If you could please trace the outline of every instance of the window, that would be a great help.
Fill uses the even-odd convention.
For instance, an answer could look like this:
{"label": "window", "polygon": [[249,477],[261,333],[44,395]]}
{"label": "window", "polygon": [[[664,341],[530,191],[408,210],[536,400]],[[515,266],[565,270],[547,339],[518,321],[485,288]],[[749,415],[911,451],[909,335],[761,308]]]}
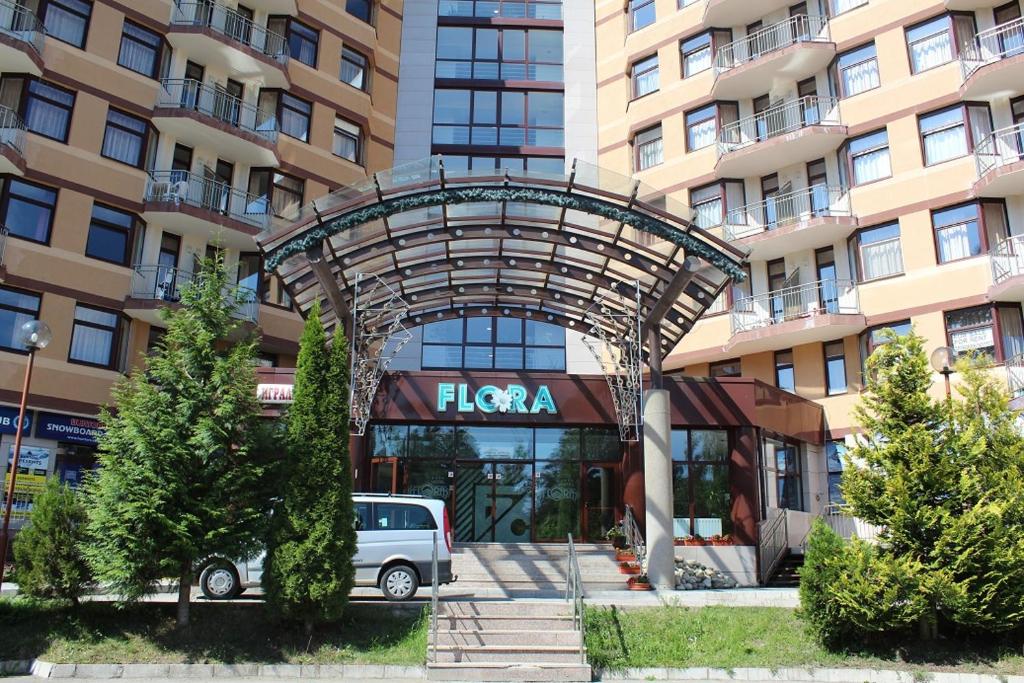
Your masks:
{"label": "window", "polygon": [[119,313],[79,304],[76,305],[69,358],[69,362],[73,362],[113,369],[115,365],[121,327]]}
{"label": "window", "polygon": [[910,334],[913,326],[909,320],[902,320],[869,328],[860,338],[861,372],[865,370],[866,361],[875,350],[888,342],[890,333],[896,336],[904,336]]}
{"label": "window", "polygon": [[659,72],[658,55],[655,54],[651,56],[635,63],[632,68],[633,97],[638,98],[655,91],[659,90]]}
{"label": "window", "polygon": [[506,146],[518,147],[533,146],[558,148],[564,146],[563,94],[559,92],[535,91],[453,90],[441,89],[435,91],[433,138],[435,144]]}
{"label": "window", "polygon": [[391,503],[373,503],[374,515],[374,530],[383,531],[432,530],[437,528],[436,523],[428,509],[419,505]]}
{"label": "window", "polygon": [[827,343],[824,346],[826,390],[827,395],[845,394],[847,390],[845,355],[845,346],[843,340]]}
{"label": "window", "polygon": [[937,256],[940,264],[982,254],[1005,239],[1008,234],[1008,227],[1006,207],[1002,202],[989,201],[987,202],[966,204],[939,210],[932,211],[932,223],[935,233]]}
{"label": "window", "polygon": [[146,121],[113,109],[109,109],[101,152],[102,156],[139,168],[145,166],[149,128]]}
{"label": "window", "polygon": [[280,91],[279,107],[280,131],[284,134],[304,142],[308,142],[312,104],[287,93]]}
{"label": "window", "polygon": [[438,4],[438,16],[446,17],[451,16],[469,17],[473,16],[489,18],[494,17],[542,19],[562,20],[562,0],[441,0]]}
{"label": "window", "polygon": [[765,462],[769,471],[774,470],[776,485],[776,503],[775,507],[794,510],[803,510],[803,498],[800,447],[798,443],[781,439],[777,439],[766,436],[763,440],[763,447]]}
{"label": "window", "polygon": [[953,15],[943,15],[906,29],[906,38],[910,57],[911,73],[916,74],[952,61],[961,45],[970,44],[977,32],[973,14],[957,14]]}
{"label": "window", "polygon": [[27,130],[39,135],[62,142],[67,142],[72,114],[75,101],[75,93],[39,80],[22,77],[4,77],[0,82],[0,102],[23,115]]}
{"label": "window", "polygon": [[336,155],[358,164],[362,164],[362,155],[363,137],[361,127],[340,117],[336,117],[334,129],[334,144],[333,151]]}
{"label": "window", "polygon": [[853,254],[856,264],[856,271],[863,282],[903,273],[902,253],[900,239],[900,227],[898,221],[863,230],[850,239],[854,242]]}
{"label": "window", "polygon": [[[840,152],[841,158],[840,169],[843,175],[851,177],[853,186],[860,185],[886,178],[891,176],[890,154],[887,131],[884,129],[851,139],[843,147]],[[842,182],[845,186],[845,176]]]}
{"label": "window", "polygon": [[369,91],[367,75],[368,69],[368,60],[364,55],[347,47],[342,49],[341,57],[340,80],[345,83],[360,90]]}
{"label": "window", "polygon": [[855,8],[866,5],[869,0],[829,0],[829,6],[832,16],[835,16],[843,13]]}
{"label": "window", "polygon": [[156,78],[161,65],[163,43],[160,35],[142,27],[126,19],[124,23],[118,59],[118,64],[130,70],[151,78]]}
{"label": "window", "polygon": [[94,203],[85,252],[87,256],[122,265],[130,265],[133,247],[137,238],[141,247],[141,222],[132,214]]}
{"label": "window", "polygon": [[80,0],[49,0],[45,3],[43,21],[47,36],[70,44],[80,48],[84,47],[92,7],[91,3]]}
{"label": "window", "polygon": [[0,287],[0,349],[11,351],[26,352],[26,348],[22,344],[20,328],[27,322],[38,319],[41,297],[37,294],[22,290],[8,287]]}
{"label": "window", "polygon": [[741,377],[741,364],[739,359],[733,359],[709,364],[709,375],[711,378],[734,377]]}
{"label": "window", "polygon": [[1020,305],[997,304],[993,306],[985,306],[946,312],[945,317],[945,326],[949,345],[958,357],[968,353],[979,354],[997,363],[1020,354],[1024,347],[1024,327],[1022,323]]}
{"label": "window", "polygon": [[437,78],[561,82],[563,78],[563,36],[561,31],[535,29],[440,26],[437,35],[437,61],[435,74]]}
{"label": "window", "polygon": [[471,157],[466,155],[446,154],[444,158],[446,172],[450,178],[457,174],[464,174],[470,171],[498,171],[500,175],[506,170],[513,172],[521,172],[525,170],[552,175],[565,175],[565,165],[564,158],[560,156],[530,156],[520,155],[498,156],[479,155],[475,154]]}
{"label": "window", "polygon": [[685,117],[687,140],[687,151],[695,151],[713,145],[716,139],[717,123],[717,105],[710,105],[687,113]]}
{"label": "window", "polygon": [[780,389],[790,392],[795,392],[795,371],[794,367],[793,354],[791,350],[775,352],[775,376],[776,386]]}
{"label": "window", "polygon": [[58,194],[57,190],[16,179],[10,178],[5,183],[2,201],[3,224],[8,228],[10,235],[45,244],[49,242]]}
{"label": "window", "polygon": [[687,78],[711,68],[713,60],[712,33],[707,32],[681,42],[680,46],[683,78]]}
{"label": "window", "polygon": [[253,196],[250,204],[247,208],[247,213],[258,214],[266,214],[271,213],[276,217],[292,218],[302,204],[304,192],[304,181],[300,179],[269,169],[254,169],[250,174],[248,189],[249,194]]}
{"label": "window", "polygon": [[831,72],[834,82],[834,86],[840,98],[850,97],[880,86],[880,77],[875,44],[873,42],[839,55]]}
{"label": "window", "polygon": [[366,23],[371,23],[372,13],[372,0],[346,0],[345,6],[346,12]]}
{"label": "window", "polygon": [[725,180],[690,190],[690,205],[693,211],[695,224],[699,227],[707,229],[725,224],[734,225],[745,225],[747,221],[743,209],[745,202],[745,190],[743,181],[735,180]]}
{"label": "window", "polygon": [[825,447],[827,464],[828,486],[828,494],[829,504],[840,505],[845,503],[840,489],[842,474],[847,449],[845,441],[839,440],[826,440]]}
{"label": "window", "polygon": [[728,435],[725,430],[673,430],[671,435],[673,480],[673,537],[680,538],[695,536],[705,538],[724,535],[732,532],[731,499],[729,468],[730,453]]}
{"label": "window", "polygon": [[658,125],[636,134],[634,141],[636,157],[635,162],[638,172],[663,163],[663,152],[662,125]]}
{"label": "window", "polygon": [[287,38],[290,57],[314,68],[316,68],[319,36],[319,32],[293,19],[288,20]]}
{"label": "window", "polygon": [[423,369],[476,369],[565,371],[565,329],[558,326],[536,321],[513,318],[469,318],[435,322],[423,326],[423,342],[422,363]]}
{"label": "window", "polygon": [[656,19],[656,4],[655,0],[630,0],[629,5],[630,17],[632,32],[641,29],[654,23]]}
{"label": "window", "polygon": [[959,105],[951,108],[919,117],[918,123],[924,151],[924,161],[927,166],[966,156],[968,152],[968,144],[963,114],[964,110]]}

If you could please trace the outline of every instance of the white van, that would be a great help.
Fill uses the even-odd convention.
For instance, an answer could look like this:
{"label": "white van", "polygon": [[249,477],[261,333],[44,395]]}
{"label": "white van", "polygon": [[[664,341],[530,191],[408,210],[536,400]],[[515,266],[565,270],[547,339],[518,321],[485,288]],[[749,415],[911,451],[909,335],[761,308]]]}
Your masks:
{"label": "white van", "polygon": [[[420,585],[430,584],[434,534],[437,534],[439,584],[451,583],[457,578],[452,575],[451,556],[452,531],[445,501],[416,496],[381,494],[353,494],[357,535],[357,550],[354,559],[356,587],[379,587],[386,598],[392,601],[404,601],[412,598]],[[215,557],[205,563],[200,575],[199,586],[204,596],[210,599],[229,599],[239,596],[245,589],[260,586],[262,576],[264,553],[249,562],[233,562]]]}

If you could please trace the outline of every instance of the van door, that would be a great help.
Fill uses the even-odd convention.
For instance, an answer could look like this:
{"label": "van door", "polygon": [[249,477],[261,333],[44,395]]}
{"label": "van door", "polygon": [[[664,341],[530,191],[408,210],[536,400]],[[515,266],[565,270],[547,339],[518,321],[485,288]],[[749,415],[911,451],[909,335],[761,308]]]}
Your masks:
{"label": "van door", "polygon": [[383,501],[373,503],[374,515],[374,533],[380,535],[382,545],[375,554],[379,564],[395,559],[401,559],[418,568],[425,581],[431,564],[433,545],[433,532],[438,530],[432,514],[424,505]]}
{"label": "van door", "polygon": [[353,563],[355,570],[355,580],[358,585],[375,585],[379,566],[374,564],[369,558],[371,545],[374,540],[372,531],[371,504],[367,502],[354,502],[355,518],[353,522],[355,526],[357,541],[356,553],[353,557]]}

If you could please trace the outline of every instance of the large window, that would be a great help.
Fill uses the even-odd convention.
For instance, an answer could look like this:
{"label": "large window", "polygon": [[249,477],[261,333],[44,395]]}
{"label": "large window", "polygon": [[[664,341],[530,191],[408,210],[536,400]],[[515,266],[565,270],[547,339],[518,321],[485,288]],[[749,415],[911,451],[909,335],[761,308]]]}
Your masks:
{"label": "large window", "polygon": [[8,228],[10,235],[45,244],[49,242],[58,194],[57,190],[16,179],[10,178],[4,183],[1,206],[3,219],[2,224]]}
{"label": "large window", "polygon": [[536,91],[453,90],[441,89],[435,91],[433,139],[434,144],[505,146],[563,147],[564,141],[563,93],[558,92]]}
{"label": "large window", "polygon": [[44,6],[44,13],[43,20],[47,36],[70,44],[80,48],[84,47],[92,7],[91,3],[80,0],[47,0]]}
{"label": "large window", "polygon": [[854,138],[843,145],[840,151],[840,168],[843,184],[847,185],[847,179],[853,180],[849,184],[855,186],[890,177],[891,173],[890,153],[887,130],[883,129]]}
{"label": "large window", "polygon": [[687,151],[693,151],[705,148],[714,144],[716,140],[717,124],[717,106],[713,104],[697,110],[689,112],[685,115],[685,120],[687,147]]}
{"label": "large window", "polygon": [[344,46],[341,55],[340,80],[345,83],[360,90],[369,91],[368,87],[369,79],[367,78],[369,61],[364,54]]}
{"label": "large window", "polygon": [[741,364],[740,359],[732,359],[709,364],[709,377],[716,378],[741,377]]}
{"label": "large window", "polygon": [[898,221],[887,224],[862,230],[851,238],[852,251],[860,281],[868,281],[899,274],[903,272],[902,252],[900,238],[900,227]]}
{"label": "large window", "polygon": [[841,340],[824,344],[824,354],[826,389],[826,395],[846,394],[847,390],[845,343]]}
{"label": "large window", "polygon": [[69,357],[69,362],[73,362],[107,368],[114,368],[117,363],[122,327],[120,316],[117,312],[80,304],[76,305]]}
{"label": "large window", "polygon": [[438,15],[444,17],[450,16],[490,18],[494,17],[544,19],[562,20],[562,0],[441,0],[438,4]]}
{"label": "large window", "polygon": [[[686,78],[710,69],[713,62],[713,47],[714,41],[712,32],[706,32],[680,42],[680,46],[682,70],[682,77]],[[726,37],[725,42],[729,42]]]}
{"label": "large window", "polygon": [[775,376],[776,386],[780,389],[790,392],[795,392],[795,371],[793,354],[792,350],[775,352]]}
{"label": "large window", "polygon": [[729,455],[728,433],[723,430],[672,430],[673,487],[673,534],[676,539],[694,536],[705,538],[732,533],[732,504],[729,479]]}
{"label": "large window", "polygon": [[483,28],[443,26],[438,28],[436,76],[440,78],[519,81],[544,81],[559,82],[563,80],[563,35],[561,31],[535,29]]}
{"label": "large window", "polygon": [[783,439],[770,438],[766,436],[763,440],[764,461],[769,472],[774,474],[776,488],[775,495],[775,507],[782,509],[803,510],[804,506],[800,445],[795,442]]}
{"label": "large window", "polygon": [[939,264],[980,255],[988,251],[990,247],[998,244],[1007,237],[1008,231],[1006,208],[1005,203],[994,201],[966,204],[932,211],[932,224],[935,232],[936,250]]}
{"label": "large window", "polygon": [[302,204],[304,191],[304,180],[269,169],[254,169],[250,174],[248,192],[253,197],[251,205],[247,207],[247,212],[255,214],[266,214],[271,213],[276,217],[292,218]]}
{"label": "large window", "polygon": [[629,0],[629,10],[631,29],[634,31],[641,29],[652,24],[656,21],[656,4],[655,0]]}
{"label": "large window", "polygon": [[317,58],[319,39],[319,32],[294,19],[289,19],[287,26],[287,39],[290,57],[302,63],[315,68],[317,64]]}
{"label": "large window", "polygon": [[544,173],[561,177],[565,172],[565,161],[563,156],[532,156],[518,155],[502,156],[445,154],[444,158],[446,172],[451,177],[458,173],[489,170],[502,173],[506,170],[514,172],[530,171],[536,173]]}
{"label": "large window", "polygon": [[372,0],[345,0],[345,7],[347,13],[367,23],[371,23],[372,17]]}
{"label": "large window", "polygon": [[746,217],[740,209],[745,205],[745,190],[743,181],[735,180],[724,180],[690,190],[690,205],[693,211],[695,224],[699,227],[707,229],[719,226],[726,223],[730,225],[743,225],[747,223]]}
{"label": "large window", "polygon": [[0,349],[22,352],[26,350],[22,344],[20,328],[27,322],[38,319],[41,299],[40,295],[23,290],[7,287],[0,287]]}
{"label": "large window", "polygon": [[659,124],[646,130],[637,133],[634,139],[636,157],[635,162],[636,170],[641,171],[663,163],[663,149],[662,126]]}
{"label": "large window", "polygon": [[362,164],[363,133],[358,125],[340,117],[336,117],[334,132],[333,153],[356,164]]}
{"label": "large window", "polygon": [[45,82],[21,76],[5,76],[0,81],[0,103],[21,114],[29,131],[62,142],[67,142],[76,93]]}
{"label": "large window", "polygon": [[140,221],[133,214],[94,203],[85,252],[87,256],[122,265],[129,265],[133,250],[133,245],[141,246],[142,229]]}
{"label": "large window", "polygon": [[427,369],[476,369],[565,371],[565,331],[562,327],[542,322],[512,318],[468,318],[435,322],[423,326],[422,368]]}
{"label": "large window", "polygon": [[312,109],[312,104],[306,101],[284,92],[280,92],[279,107],[280,130],[284,134],[304,142],[308,142]]}
{"label": "large window", "polygon": [[1000,362],[1019,354],[1024,346],[1024,331],[1021,320],[1021,307],[1016,304],[998,305],[992,306],[985,306],[946,312],[944,320],[949,345],[958,356],[970,353],[978,354],[996,362]]}
{"label": "large window", "polygon": [[918,120],[924,155],[924,162],[926,166],[966,156],[977,143],[989,137],[993,130],[992,120],[988,106],[984,104],[969,104],[955,106],[920,116]]}
{"label": "large window", "polygon": [[959,47],[972,41],[977,31],[973,14],[962,14],[943,15],[906,29],[906,37],[912,73],[916,74],[952,61],[956,57]]}
{"label": "large window", "polygon": [[124,23],[117,64],[135,72],[151,78],[157,78],[161,65],[163,54],[163,43],[160,35],[126,19]]}
{"label": "large window", "polygon": [[838,56],[831,73],[836,91],[841,98],[849,97],[881,86],[875,45],[873,41],[866,45],[850,50]]}
{"label": "large window", "polygon": [[632,81],[633,97],[637,98],[659,90],[659,70],[658,55],[654,54],[633,64],[632,69]]}
{"label": "large window", "polygon": [[828,503],[835,505],[846,503],[841,492],[841,482],[847,448],[845,442],[841,440],[827,440],[825,446],[827,465],[828,489]]}
{"label": "large window", "polygon": [[139,168],[145,166],[149,136],[149,126],[145,120],[123,113],[114,109],[109,109],[101,152],[102,156]]}

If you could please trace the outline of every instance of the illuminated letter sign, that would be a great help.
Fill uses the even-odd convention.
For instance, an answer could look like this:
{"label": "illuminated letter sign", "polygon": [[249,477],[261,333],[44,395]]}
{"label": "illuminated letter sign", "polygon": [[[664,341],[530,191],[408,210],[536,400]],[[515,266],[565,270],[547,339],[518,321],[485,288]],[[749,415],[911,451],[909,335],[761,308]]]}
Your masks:
{"label": "illuminated letter sign", "polygon": [[486,414],[500,413],[505,414],[557,414],[557,408],[549,388],[545,385],[539,386],[531,402],[527,390],[524,386],[516,384],[507,385],[504,389],[491,385],[481,386],[474,394],[467,384],[442,383],[438,384],[437,402],[437,411],[442,413],[448,411],[450,404],[454,404],[458,413],[480,412]]}

